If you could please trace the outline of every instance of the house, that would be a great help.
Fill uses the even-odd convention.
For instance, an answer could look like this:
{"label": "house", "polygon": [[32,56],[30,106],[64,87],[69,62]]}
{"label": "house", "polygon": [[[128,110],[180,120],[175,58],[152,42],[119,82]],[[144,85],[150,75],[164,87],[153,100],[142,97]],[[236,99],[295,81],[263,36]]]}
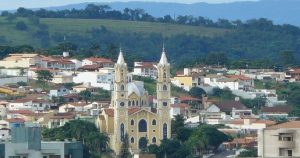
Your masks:
{"label": "house", "polygon": [[62,104],[59,108],[59,113],[75,112],[83,112],[84,110],[84,106],[88,105],[84,102],[70,102],[72,103],[67,103],[63,105]]}
{"label": "house", "polygon": [[71,93],[63,96],[65,102],[77,102],[83,99],[82,98],[82,97],[75,93]]}
{"label": "house", "polygon": [[54,86],[53,89],[52,88],[49,92],[49,96],[51,97],[53,96],[58,97],[63,96],[69,94],[70,94],[70,89],[69,89],[62,85],[56,85],[58,86]]}
{"label": "house", "polygon": [[12,118],[10,119],[0,120],[0,128],[8,128],[10,129],[14,127],[20,127],[24,126],[25,120],[20,118]]}
{"label": "house", "polygon": [[68,113],[54,113],[54,115],[50,117],[47,124],[48,124],[48,128],[55,128],[63,126],[63,125],[71,120],[74,120],[76,116],[76,114],[71,112],[66,112]]}
{"label": "house", "polygon": [[2,60],[0,60],[0,67],[11,68],[17,68],[15,67],[22,68],[28,68],[32,66],[41,66],[41,56],[37,54],[33,54],[25,53],[23,54],[9,54],[8,57],[7,57]]}
{"label": "house", "polygon": [[23,110],[40,111],[46,111],[50,109],[50,108],[54,106],[54,105],[51,101],[40,98],[36,98],[26,97],[28,98],[23,98],[12,101],[8,104],[8,109],[11,110]]}
{"label": "house", "polygon": [[101,68],[103,67],[95,64],[93,65],[85,65],[81,67],[80,66],[77,70],[79,71],[86,72],[96,72]]}
{"label": "house", "polygon": [[67,71],[74,70],[75,70],[75,63],[70,60],[66,58],[61,57],[57,57],[53,56],[49,57],[44,56],[42,59],[42,68],[50,69],[65,70],[69,70]]}
{"label": "house", "polygon": [[225,101],[221,102],[216,102],[212,105],[206,109],[206,111],[211,112],[226,112],[224,113],[229,114],[235,117],[237,117],[238,112],[239,114],[239,116],[242,117],[247,116],[251,116],[252,114],[252,112],[249,113],[249,109],[236,98],[236,100]]}
{"label": "house", "polygon": [[293,69],[289,69],[286,73],[286,79],[290,81],[290,82],[299,81],[300,81],[300,68],[291,68]]}
{"label": "house", "polygon": [[80,83],[85,84],[90,83],[90,85],[94,87],[98,87],[107,90],[112,90],[113,86],[112,81],[113,83],[114,75],[114,69],[110,68],[102,68],[95,72],[78,72],[75,77],[74,75],[73,81],[76,83]]}
{"label": "house", "polygon": [[226,115],[226,113],[225,112],[221,112],[218,110],[211,110],[215,108],[216,108],[213,104],[210,108],[210,111],[201,111],[199,114],[199,120],[197,120],[201,123],[204,123],[213,125],[218,124],[223,124],[227,123],[230,119],[230,116]]}
{"label": "house", "polygon": [[223,145],[225,149],[230,150],[241,148],[254,148],[257,144],[257,137],[245,137],[241,138],[235,138],[231,141],[229,142],[225,142],[221,144]]}
{"label": "house", "polygon": [[177,86],[182,88],[188,91],[193,87],[200,87],[204,85],[204,73],[202,72],[188,72],[190,73],[178,74],[173,78],[172,79],[172,83]]}
{"label": "house", "polygon": [[261,118],[265,119],[276,118],[280,119],[281,118],[286,118],[284,119],[288,118],[289,112],[291,111],[291,107],[287,106],[276,106],[274,107],[262,107],[260,115]]}
{"label": "house", "polygon": [[9,102],[3,101],[0,100],[0,119],[6,118],[8,110],[7,105],[8,107]]}
{"label": "house", "polygon": [[110,103],[110,101],[96,101],[98,102],[93,102],[85,106],[84,107],[84,111],[87,111],[89,115],[94,116],[98,116],[100,112],[103,108],[105,108],[109,107]]}
{"label": "house", "polygon": [[85,83],[85,84],[74,86],[72,88],[74,92],[79,93],[83,91],[89,91],[93,94],[97,94],[98,92],[98,90],[99,88],[91,86],[91,84],[89,83]]}
{"label": "house", "polygon": [[133,74],[135,75],[147,77],[156,78],[157,76],[157,63],[149,62],[134,62],[134,69]]}
{"label": "house", "polygon": [[228,88],[233,91],[236,90],[248,91],[253,89],[254,85],[254,80],[245,76],[241,75],[208,75],[204,77],[204,84],[206,84],[213,87],[217,87],[221,89]]}
{"label": "house", "polygon": [[267,120],[263,120],[255,118],[244,118],[240,119],[233,119],[224,125],[230,127],[234,129],[239,129],[240,131],[240,133],[247,134],[257,134],[257,131],[268,127],[276,124],[276,122],[275,121]]}
{"label": "house", "polygon": [[17,158],[21,156],[23,158],[27,157],[30,158],[56,158],[60,157],[71,158],[83,158],[83,147],[82,143],[75,140],[71,141],[42,141],[41,133],[41,128],[37,127],[30,127],[29,126],[25,127],[13,128],[11,131],[12,135],[11,137],[11,141],[8,141],[1,144],[0,148],[1,154],[0,152],[0,157],[5,156],[11,158]]}
{"label": "house", "polygon": [[261,157],[269,158],[274,157],[300,157],[300,153],[299,149],[300,145],[300,121],[289,121],[291,122],[287,122],[275,125],[262,129],[258,132],[258,156]]}
{"label": "house", "polygon": [[187,117],[189,112],[189,105],[184,103],[180,103],[178,104],[172,104],[171,106],[170,113],[170,117],[173,118],[177,115],[183,115],[181,116]]}
{"label": "house", "polygon": [[11,139],[10,134],[10,129],[6,128],[1,128],[0,131],[0,141],[7,141],[10,137]]}
{"label": "house", "polygon": [[8,111],[7,116],[8,119],[16,118],[20,118],[26,121],[27,122],[33,122],[44,116],[47,113],[41,112],[35,112],[28,110],[11,110],[13,111]]}
{"label": "house", "polygon": [[96,57],[89,57],[91,58],[87,58],[82,61],[82,66],[89,65],[96,65],[100,66],[104,68],[112,68],[114,67],[114,63],[115,62],[111,61],[111,59]]}

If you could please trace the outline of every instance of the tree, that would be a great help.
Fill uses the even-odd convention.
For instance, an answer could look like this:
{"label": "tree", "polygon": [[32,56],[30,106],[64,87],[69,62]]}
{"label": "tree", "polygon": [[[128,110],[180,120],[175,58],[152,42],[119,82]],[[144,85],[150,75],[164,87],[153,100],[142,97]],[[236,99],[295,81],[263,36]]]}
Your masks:
{"label": "tree", "polygon": [[109,137],[103,133],[100,133],[98,128],[94,125],[96,124],[87,121],[79,120],[73,120],[68,122],[64,125],[64,126],[56,128],[50,129],[45,129],[42,131],[42,135],[45,140],[56,141],[54,140],[74,139],[74,138],[79,141],[84,141],[84,148],[86,153],[83,155],[87,158],[89,154],[96,156],[94,157],[100,157],[100,154],[106,151],[107,151],[108,147]]}
{"label": "tree", "polygon": [[240,157],[249,157],[247,158],[252,157],[257,157],[257,149],[250,149],[248,150],[247,150],[240,152],[241,153],[237,156]]}
{"label": "tree", "polygon": [[91,92],[87,90],[83,90],[85,91],[81,91],[79,94],[85,101],[87,104],[90,99],[91,101],[92,96]]}
{"label": "tree", "polygon": [[197,87],[196,87],[192,87],[189,92],[189,93],[192,97],[199,98],[203,98],[201,97],[207,93],[201,88]]}
{"label": "tree", "polygon": [[23,31],[27,30],[28,27],[27,26],[23,21],[18,21],[20,22],[17,22],[15,27],[16,27],[17,30]]}
{"label": "tree", "polygon": [[140,149],[141,149],[142,152],[145,152],[147,148],[148,144],[148,139],[145,137],[141,137],[139,140],[138,144]]}
{"label": "tree", "polygon": [[172,134],[177,135],[179,130],[179,129],[184,127],[184,119],[182,115],[176,115],[174,120],[172,120],[171,125],[172,126],[171,131]]}
{"label": "tree", "polygon": [[131,155],[129,151],[129,140],[127,132],[124,137],[124,141],[122,142],[121,153],[120,157],[123,158],[127,158],[131,157]]}
{"label": "tree", "polygon": [[292,66],[296,65],[297,62],[293,52],[291,51],[284,51],[280,53],[280,58],[282,62],[283,66],[288,67],[288,66]]}
{"label": "tree", "polygon": [[52,80],[53,78],[53,74],[48,70],[39,70],[35,73],[37,73],[37,77],[38,81],[43,82],[48,82]]}

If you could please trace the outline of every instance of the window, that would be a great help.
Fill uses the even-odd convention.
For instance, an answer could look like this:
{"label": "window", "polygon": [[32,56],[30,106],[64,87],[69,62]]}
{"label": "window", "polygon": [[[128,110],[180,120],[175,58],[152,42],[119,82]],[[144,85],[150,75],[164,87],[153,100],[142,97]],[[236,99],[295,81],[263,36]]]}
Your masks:
{"label": "window", "polygon": [[134,125],[134,120],[131,120],[131,125]]}
{"label": "window", "polygon": [[156,120],[155,119],[152,121],[152,125],[156,125]]}
{"label": "window", "polygon": [[128,101],[128,106],[131,106],[131,101]]}
{"label": "window", "polygon": [[147,132],[147,122],[143,119],[139,121],[139,126],[138,124],[139,128],[139,132]]}
{"label": "window", "polygon": [[154,136],[152,139],[152,143],[156,143],[156,138]]}
{"label": "window", "polygon": [[144,105],[144,101],[142,99],[141,105],[143,106]]}
{"label": "window", "polygon": [[165,122],[163,125],[163,139],[167,139],[167,124]]}
{"label": "window", "polygon": [[126,104],[123,102],[121,102],[120,105],[122,107]]}
{"label": "window", "polygon": [[167,89],[167,85],[163,85],[163,90],[166,91],[167,91],[168,87]]}
{"label": "window", "polygon": [[293,156],[292,151],[293,150],[287,150],[288,156]]}
{"label": "window", "polygon": [[163,106],[168,106],[168,103],[167,102],[163,102]]}
{"label": "window", "polygon": [[139,104],[139,102],[137,100],[136,103],[137,107]]}
{"label": "window", "polygon": [[131,137],[131,143],[134,143],[134,139],[135,138]]}
{"label": "window", "polygon": [[121,91],[124,91],[125,89],[124,85],[121,85]]}
{"label": "window", "polygon": [[165,80],[166,76],[166,72],[163,73],[163,77]]}
{"label": "window", "polygon": [[121,123],[120,128],[121,131],[120,136],[121,141],[123,142],[125,136],[124,131],[124,125],[125,124]]}
{"label": "window", "polygon": [[135,106],[135,102],[133,101],[132,100],[132,105]]}

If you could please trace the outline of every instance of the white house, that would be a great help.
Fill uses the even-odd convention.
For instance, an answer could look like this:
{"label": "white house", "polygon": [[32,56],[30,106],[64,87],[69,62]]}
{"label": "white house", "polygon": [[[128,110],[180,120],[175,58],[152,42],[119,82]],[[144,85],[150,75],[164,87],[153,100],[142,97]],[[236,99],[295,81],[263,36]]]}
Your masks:
{"label": "white house", "polygon": [[140,76],[151,77],[156,78],[157,76],[157,63],[149,62],[134,62],[134,69],[133,74],[136,75]]}
{"label": "white house", "polygon": [[49,91],[49,95],[50,97],[55,96],[56,97],[63,96],[69,94],[70,94],[70,89],[69,89],[64,86],[57,86],[55,87]]}
{"label": "white house", "polygon": [[84,106],[88,105],[84,102],[73,102],[71,103],[67,103],[63,105],[62,104],[59,108],[59,113],[75,112],[83,112],[84,110]]}
{"label": "white house", "polygon": [[8,110],[23,110],[40,111],[46,111],[50,109],[54,104],[47,100],[38,98],[23,98],[19,99],[12,101],[8,104]]}
{"label": "white house", "polygon": [[104,68],[113,68],[114,66],[114,62],[109,59],[97,57],[89,57],[91,58],[87,58],[82,61],[82,66],[89,65],[96,65],[100,66]]}
{"label": "white house", "polygon": [[100,72],[78,72],[76,76],[74,76],[73,81],[76,83],[81,83],[86,84],[84,83],[89,83],[94,87],[98,87],[107,90],[112,90],[113,86],[114,70],[115,69],[109,68],[103,68],[98,71]]}

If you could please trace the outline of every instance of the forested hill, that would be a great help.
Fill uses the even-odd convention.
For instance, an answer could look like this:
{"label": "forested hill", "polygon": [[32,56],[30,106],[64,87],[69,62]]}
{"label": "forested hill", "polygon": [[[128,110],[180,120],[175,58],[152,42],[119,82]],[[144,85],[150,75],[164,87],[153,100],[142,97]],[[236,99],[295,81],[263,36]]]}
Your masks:
{"label": "forested hill", "polygon": [[[93,55],[102,55],[110,57],[115,57],[117,53],[120,43],[128,58],[132,60],[139,60],[154,61],[158,60],[161,51],[163,40],[166,46],[168,55],[172,63],[181,64],[205,63],[212,64],[228,64],[228,59],[240,59],[236,64],[241,67],[262,65],[266,67],[272,67],[275,65],[297,64],[295,59],[300,59],[300,28],[290,25],[274,25],[271,20],[263,19],[255,19],[244,22],[238,21],[231,21],[223,19],[215,22],[202,17],[180,16],[175,19],[168,15],[161,18],[156,18],[147,13],[142,10],[132,10],[116,11],[112,10],[107,6],[99,6],[91,5],[82,10],[72,10],[54,11],[40,10],[34,11],[21,8],[14,14],[3,12],[0,20],[0,55],[3,56],[8,53],[23,50],[20,48],[31,49],[30,46],[41,52],[45,54],[61,54],[62,50],[66,49],[71,52],[74,56],[81,57]],[[18,45],[29,45],[29,46],[13,48],[5,46],[16,46]]]}

